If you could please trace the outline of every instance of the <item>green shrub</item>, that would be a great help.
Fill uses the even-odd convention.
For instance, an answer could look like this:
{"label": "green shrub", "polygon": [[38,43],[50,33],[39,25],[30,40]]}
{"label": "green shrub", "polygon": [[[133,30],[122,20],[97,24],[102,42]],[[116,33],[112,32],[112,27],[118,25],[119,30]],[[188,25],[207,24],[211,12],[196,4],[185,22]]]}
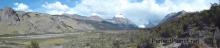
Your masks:
{"label": "green shrub", "polygon": [[39,45],[40,44],[36,41],[31,41],[29,46],[27,47],[30,48],[40,48]]}

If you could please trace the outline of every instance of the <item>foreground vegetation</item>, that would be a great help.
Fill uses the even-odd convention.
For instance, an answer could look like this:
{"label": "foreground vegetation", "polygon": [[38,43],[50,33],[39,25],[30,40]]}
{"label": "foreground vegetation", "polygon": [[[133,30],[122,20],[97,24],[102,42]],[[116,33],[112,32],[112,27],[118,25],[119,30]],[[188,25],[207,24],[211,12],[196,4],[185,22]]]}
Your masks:
{"label": "foreground vegetation", "polygon": [[[219,48],[220,43],[220,39],[218,34],[220,34],[219,27],[220,29],[220,21],[219,23],[220,17],[220,13],[219,15],[220,9],[220,4],[214,3],[209,10],[206,10],[198,12],[187,13],[181,16],[176,17],[175,19],[171,19],[168,21],[164,23],[163,23],[156,27],[150,30],[153,30],[150,32],[157,32],[152,36],[156,36],[158,38],[167,38],[180,39],[178,38],[184,39],[188,39],[193,38],[193,39],[197,38],[199,42],[200,43],[194,43],[186,42],[186,44],[180,43],[182,44],[177,47],[180,48],[211,48],[209,47],[215,48]],[[161,46],[166,47],[167,47],[172,44],[177,43],[179,42],[173,42],[169,43],[163,42],[164,44]],[[153,44],[152,48],[155,48],[161,45],[157,43],[150,43],[148,44]],[[145,47],[150,45],[144,45]]]}

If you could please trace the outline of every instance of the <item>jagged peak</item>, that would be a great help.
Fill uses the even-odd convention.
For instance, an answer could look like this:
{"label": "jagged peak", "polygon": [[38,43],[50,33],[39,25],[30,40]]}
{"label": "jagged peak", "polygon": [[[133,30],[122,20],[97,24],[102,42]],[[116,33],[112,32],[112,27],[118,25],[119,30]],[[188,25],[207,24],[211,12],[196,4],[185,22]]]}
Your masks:
{"label": "jagged peak", "polygon": [[10,7],[4,7],[3,10],[6,11],[15,11]]}
{"label": "jagged peak", "polygon": [[2,10],[4,15],[5,15],[8,14],[6,15],[14,14],[16,12],[10,7],[6,7]]}

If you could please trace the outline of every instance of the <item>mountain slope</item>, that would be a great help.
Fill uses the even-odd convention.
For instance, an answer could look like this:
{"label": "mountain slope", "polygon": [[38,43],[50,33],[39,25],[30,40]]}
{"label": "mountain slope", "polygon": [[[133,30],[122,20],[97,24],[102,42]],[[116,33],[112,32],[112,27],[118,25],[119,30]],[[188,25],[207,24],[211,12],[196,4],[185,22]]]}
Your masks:
{"label": "mountain slope", "polygon": [[[168,17],[168,19],[164,20],[166,21],[162,23],[158,26],[152,29],[152,32],[156,34],[154,36],[157,38],[165,38],[182,39],[199,39],[199,41],[197,40],[199,43],[200,44],[197,44],[189,42],[183,42],[187,44],[180,43],[181,45],[177,47],[180,48],[189,48],[198,47],[202,47],[209,48],[207,47],[219,48],[220,42],[220,35],[217,34],[220,34],[219,28],[220,28],[219,24],[220,16],[219,11],[220,13],[220,5],[218,4],[212,4],[211,8],[208,10],[206,10],[198,12],[184,13],[184,14],[180,16],[177,12],[177,17],[176,15],[174,16]],[[164,42],[164,44],[168,44],[167,47],[170,44],[178,43],[180,42],[176,42],[168,43]],[[163,45],[164,47],[167,45]]]}
{"label": "mountain slope", "polygon": [[0,16],[1,16],[1,20],[0,22],[1,30],[0,28],[1,32],[0,33],[3,34],[15,34],[19,33],[17,34],[35,33],[55,33],[68,32],[80,30],[91,30],[95,29],[91,26],[86,24],[80,23],[82,24],[77,23],[77,21],[73,19],[63,16],[55,16],[47,14],[37,13],[31,12],[27,12],[17,11],[17,12],[10,8],[6,8],[1,11],[2,12]]}
{"label": "mountain slope", "polygon": [[175,21],[179,19],[177,18],[180,18],[186,14],[187,14],[187,12],[183,10],[184,11],[182,11],[175,13],[171,13],[165,16],[165,18],[161,21],[159,25],[162,24],[166,23],[170,21]]}
{"label": "mountain slope", "polygon": [[[102,29],[108,30],[112,30],[112,29],[116,30],[127,29],[132,29],[136,27],[129,27],[129,25],[120,26],[122,25],[117,23],[116,24],[109,22],[105,22],[104,19],[103,19],[99,17],[88,17],[77,15],[52,15],[41,13],[31,12],[15,11],[11,8],[7,7],[0,11],[0,30],[0,34],[19,34],[36,33],[55,33],[72,32],[86,31],[97,30],[104,30]],[[134,25],[133,23],[132,25]]]}

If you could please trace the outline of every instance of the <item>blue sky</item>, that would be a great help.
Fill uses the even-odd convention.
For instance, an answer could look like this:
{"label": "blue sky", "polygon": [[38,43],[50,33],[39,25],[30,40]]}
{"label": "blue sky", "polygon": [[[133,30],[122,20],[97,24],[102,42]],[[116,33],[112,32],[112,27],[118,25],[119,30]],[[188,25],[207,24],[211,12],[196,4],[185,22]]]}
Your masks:
{"label": "blue sky", "polygon": [[71,7],[73,7],[78,3],[76,2],[80,3],[81,0],[0,0],[0,4],[1,4],[0,8],[2,8],[6,6],[15,7],[15,5],[13,4],[18,3],[22,3],[27,5],[31,8],[29,9],[33,9],[40,8],[41,5],[47,2],[50,3],[57,2],[57,1],[62,3]]}
{"label": "blue sky", "polygon": [[[209,9],[210,5],[210,3],[214,3],[219,1],[217,0],[0,0],[0,8],[8,7],[12,7],[14,9],[18,11],[34,12],[38,12],[52,14],[78,14],[84,16],[88,16],[97,15],[103,18],[107,18],[106,19],[114,17],[122,17],[130,19],[133,22],[138,25],[142,26],[148,24],[151,22],[154,24],[156,24],[162,20],[167,14],[184,10],[188,12],[192,12],[199,11],[207,9]],[[119,15],[121,16],[118,16]]]}

